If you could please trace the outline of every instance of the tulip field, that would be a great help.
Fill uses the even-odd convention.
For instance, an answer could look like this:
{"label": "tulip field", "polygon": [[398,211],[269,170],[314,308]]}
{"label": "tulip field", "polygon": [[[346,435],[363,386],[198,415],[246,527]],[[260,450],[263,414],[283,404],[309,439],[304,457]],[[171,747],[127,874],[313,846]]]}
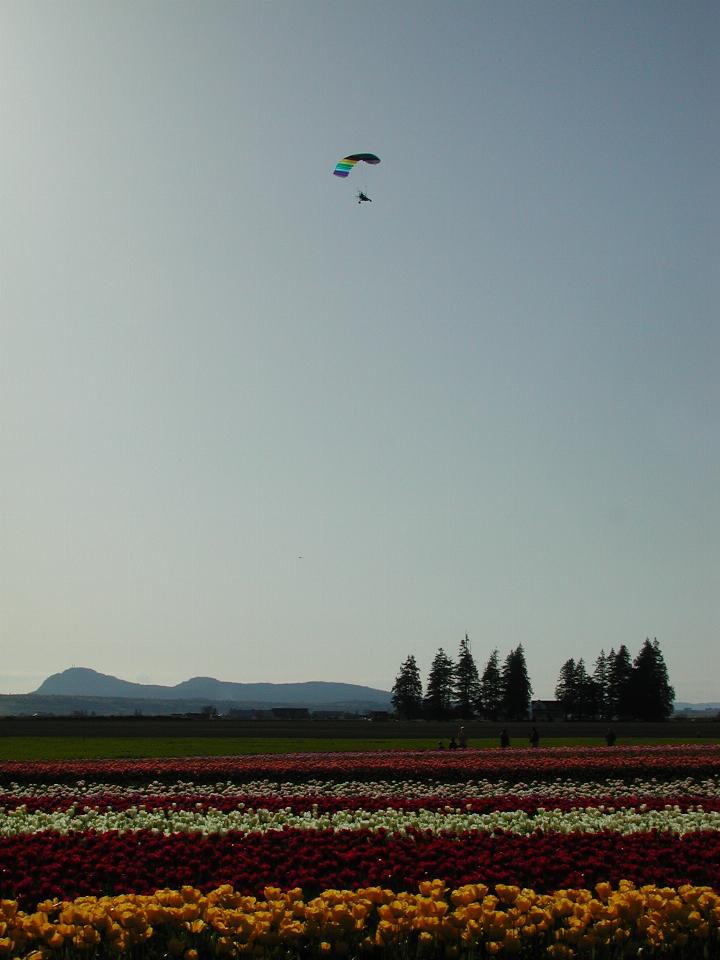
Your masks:
{"label": "tulip field", "polygon": [[562,957],[595,960],[720,957],[720,745],[317,753],[181,759],[0,762],[0,958],[31,960],[120,957],[201,960],[206,957],[305,958],[320,956],[390,958]]}

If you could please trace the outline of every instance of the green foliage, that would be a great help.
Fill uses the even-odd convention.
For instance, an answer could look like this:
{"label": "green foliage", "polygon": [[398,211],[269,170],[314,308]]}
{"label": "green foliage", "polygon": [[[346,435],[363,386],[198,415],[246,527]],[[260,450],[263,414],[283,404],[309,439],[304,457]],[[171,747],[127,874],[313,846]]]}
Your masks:
{"label": "green foliage", "polygon": [[572,716],[576,697],[575,690],[575,672],[576,666],[573,658],[570,658],[562,665],[557,683],[554,691],[556,700],[561,704],[566,718]]}
{"label": "green foliage", "polygon": [[426,716],[430,719],[441,720],[451,716],[453,704],[454,667],[453,663],[442,648],[439,648],[431,666],[427,684],[427,689],[424,703]]}
{"label": "green foliage", "polygon": [[520,720],[525,719],[529,716],[532,687],[528,675],[522,644],[509,653],[505,661],[501,672],[502,700],[501,712],[504,717],[509,720],[515,719]]}
{"label": "green foliage", "polygon": [[457,662],[454,668],[453,689],[453,696],[455,711],[462,719],[469,719],[476,713],[480,699],[480,682],[476,665],[470,649],[470,642],[467,633],[460,644]]}
{"label": "green foliage", "polygon": [[489,657],[480,681],[480,690],[481,712],[486,718],[494,720],[498,718],[502,704],[502,682],[499,664],[499,655],[498,650],[494,649]]}
{"label": "green foliage", "polygon": [[596,660],[593,675],[593,679],[595,686],[596,710],[599,718],[605,720],[611,719],[609,700],[609,681],[610,659],[609,655],[605,655],[604,649],[601,650]]}
{"label": "green foliage", "polygon": [[562,704],[566,718],[581,719],[592,719],[597,715],[600,695],[597,681],[589,676],[582,658],[576,662],[571,658],[563,665],[555,692],[556,699]]}
{"label": "green foliage", "polygon": [[630,686],[630,679],[632,672],[632,665],[630,655],[626,646],[622,644],[616,654],[612,649],[609,656],[610,660],[608,672],[608,707],[611,717],[633,716]]}
{"label": "green foliage", "polygon": [[652,643],[647,638],[634,662],[629,682],[629,693],[634,716],[642,720],[666,720],[671,716],[675,690],[669,685],[667,669],[656,637]]}
{"label": "green foliage", "polygon": [[623,718],[647,721],[667,720],[671,717],[675,691],[669,682],[667,670],[657,639],[646,639],[636,659],[632,662],[627,648],[623,643],[616,653],[612,648],[606,656],[602,650],[597,658],[592,678],[588,675],[582,660],[576,662],[571,658],[563,664],[555,690],[555,695],[562,705],[566,716],[575,719],[603,719]]}
{"label": "green foliage", "polygon": [[392,702],[397,715],[402,719],[415,719],[423,716],[423,707],[422,684],[418,667],[414,656],[410,655],[403,663],[393,686],[393,693]]}

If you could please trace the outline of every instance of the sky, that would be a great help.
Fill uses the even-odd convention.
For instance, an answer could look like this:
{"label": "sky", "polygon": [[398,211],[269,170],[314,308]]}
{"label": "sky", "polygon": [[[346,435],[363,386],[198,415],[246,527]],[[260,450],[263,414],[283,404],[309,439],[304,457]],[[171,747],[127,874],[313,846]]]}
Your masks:
{"label": "sky", "polygon": [[[522,643],[535,698],[552,698],[562,663],[625,645],[634,658],[647,636],[659,641],[679,701],[720,701],[719,159],[720,7],[714,2],[515,0],[143,0],[0,0],[0,693],[31,692],[50,674],[79,665],[134,681],[173,684],[200,674],[238,682],[328,680],[390,689],[406,656],[414,655],[424,679],[439,647],[454,658],[466,633],[478,667]],[[354,152],[376,152],[380,165],[358,165],[345,181],[331,175],[337,159]]]}

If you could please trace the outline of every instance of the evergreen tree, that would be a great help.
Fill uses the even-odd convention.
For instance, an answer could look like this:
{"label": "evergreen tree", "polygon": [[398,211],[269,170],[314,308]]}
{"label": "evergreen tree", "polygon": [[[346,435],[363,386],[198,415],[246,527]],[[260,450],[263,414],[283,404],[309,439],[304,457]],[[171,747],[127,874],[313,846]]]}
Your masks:
{"label": "evergreen tree", "polygon": [[469,719],[475,714],[480,698],[480,683],[477,668],[470,649],[470,642],[467,633],[460,643],[458,658],[454,668],[453,696],[455,709],[459,716],[464,719]]}
{"label": "evergreen tree", "polygon": [[577,701],[577,693],[575,680],[576,672],[576,665],[574,659],[570,658],[562,665],[555,689],[555,697],[561,705],[565,715],[565,720],[575,716]]}
{"label": "evergreen tree", "polygon": [[671,716],[675,690],[669,684],[666,666],[656,638],[653,643],[647,638],[634,662],[629,684],[633,715],[642,720],[666,720]]}
{"label": "evergreen tree", "polygon": [[395,710],[399,717],[403,719],[416,719],[423,716],[423,707],[422,684],[418,667],[414,656],[409,655],[403,663],[393,686],[392,702]]}
{"label": "evergreen tree", "polygon": [[577,691],[577,698],[576,717],[579,719],[591,719],[595,717],[597,712],[597,703],[598,699],[595,681],[588,674],[582,657],[576,664],[575,677],[575,683]]}
{"label": "evergreen tree", "polygon": [[440,647],[432,663],[429,673],[424,703],[426,716],[430,719],[445,719],[451,715],[452,711],[453,697],[454,667],[452,662],[443,649]]}
{"label": "evergreen tree", "polygon": [[609,711],[609,665],[610,657],[605,655],[603,648],[596,660],[593,675],[593,679],[595,683],[597,703],[597,714],[600,719],[606,720],[610,719],[611,715]]}
{"label": "evergreen tree", "polygon": [[566,719],[588,719],[596,716],[598,699],[597,686],[593,678],[589,676],[582,658],[576,662],[571,657],[562,667],[555,691],[555,695],[562,705]]}
{"label": "evergreen tree", "polygon": [[491,654],[485,667],[480,682],[480,698],[482,714],[488,719],[495,720],[499,717],[502,702],[502,681],[499,663],[499,654],[496,648]]}
{"label": "evergreen tree", "polygon": [[655,637],[652,644],[655,654],[656,673],[657,683],[657,700],[661,707],[662,715],[662,719],[668,719],[672,715],[675,698],[675,692],[674,687],[670,685],[667,667],[658,642]]}
{"label": "evergreen tree", "polygon": [[620,718],[634,715],[631,700],[630,682],[633,668],[629,652],[627,648],[623,643],[616,653],[612,650],[608,656],[609,661],[608,674],[608,706],[610,713],[610,718]]}
{"label": "evergreen tree", "polygon": [[515,650],[511,651],[504,663],[501,675],[502,697],[502,714],[507,720],[519,719],[517,720],[527,719],[529,715],[532,687],[528,676],[523,647],[521,643]]}

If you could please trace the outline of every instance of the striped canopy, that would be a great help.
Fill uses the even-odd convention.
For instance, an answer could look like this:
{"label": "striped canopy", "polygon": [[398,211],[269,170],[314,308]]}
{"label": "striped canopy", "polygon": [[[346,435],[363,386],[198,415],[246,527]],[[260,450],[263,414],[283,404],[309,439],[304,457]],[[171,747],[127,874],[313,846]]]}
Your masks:
{"label": "striped canopy", "polygon": [[341,177],[347,177],[354,165],[360,161],[371,164],[376,164],[380,163],[380,158],[373,154],[367,153],[360,153],[347,156],[338,161],[334,170],[334,175]]}

